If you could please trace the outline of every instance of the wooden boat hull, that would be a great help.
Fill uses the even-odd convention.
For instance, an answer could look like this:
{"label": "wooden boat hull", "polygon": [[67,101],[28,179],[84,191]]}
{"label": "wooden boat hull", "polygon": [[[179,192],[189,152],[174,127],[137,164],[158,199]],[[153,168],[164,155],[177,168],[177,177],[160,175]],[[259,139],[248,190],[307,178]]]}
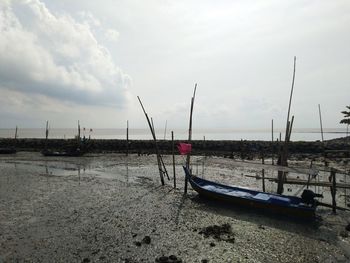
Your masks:
{"label": "wooden boat hull", "polygon": [[206,198],[223,202],[237,206],[246,207],[266,212],[303,219],[315,219],[315,211],[316,207],[313,205],[306,205],[300,197],[279,195],[256,191],[238,187],[233,187],[212,182],[195,176],[191,176],[185,167],[184,168],[185,172],[192,187],[199,195]]}

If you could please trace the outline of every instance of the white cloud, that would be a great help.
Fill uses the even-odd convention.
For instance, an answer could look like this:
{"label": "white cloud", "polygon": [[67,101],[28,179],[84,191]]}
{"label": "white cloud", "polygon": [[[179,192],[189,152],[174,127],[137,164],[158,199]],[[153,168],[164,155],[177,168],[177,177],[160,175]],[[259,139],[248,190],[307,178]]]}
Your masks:
{"label": "white cloud", "polygon": [[119,38],[119,32],[113,29],[108,29],[107,31],[106,29],[105,35],[107,38],[108,39],[111,41],[117,42]]}
{"label": "white cloud", "polygon": [[[125,101],[129,77],[116,66],[108,50],[98,43],[88,23],[79,23],[67,14],[54,14],[42,3],[38,0],[6,2],[1,4],[0,29],[0,87],[31,93],[39,94],[51,97],[83,104],[122,106]],[[92,15],[88,14],[90,21],[94,21],[94,25],[99,25],[98,19],[94,20]]]}

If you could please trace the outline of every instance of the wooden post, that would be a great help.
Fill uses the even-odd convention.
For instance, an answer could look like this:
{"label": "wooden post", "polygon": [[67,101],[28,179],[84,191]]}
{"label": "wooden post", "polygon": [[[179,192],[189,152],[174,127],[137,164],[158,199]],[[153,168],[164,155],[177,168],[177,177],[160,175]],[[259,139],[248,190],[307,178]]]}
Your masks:
{"label": "wooden post", "polygon": [[174,137],[174,133],[175,132],[171,131],[172,141],[172,151],[173,167],[173,174],[174,186],[174,190],[176,187],[176,179],[175,164],[175,152]]}
{"label": "wooden post", "polygon": [[16,125],[15,134],[15,140],[17,140],[18,136],[18,127]]}
{"label": "wooden post", "polygon": [[321,133],[322,143],[324,141],[323,132],[322,120],[321,111],[320,104],[318,104],[319,113],[320,125]]}
{"label": "wooden post", "polygon": [[[265,171],[263,167],[262,172],[262,182],[263,192],[265,192]],[[264,155],[262,155],[262,164],[265,164],[264,159]]]}
{"label": "wooden post", "polygon": [[[294,62],[293,73],[292,83],[289,101],[288,109],[286,126],[285,139],[282,152],[280,157],[282,166],[287,166],[287,163],[288,145],[291,133],[291,128],[293,121],[293,117],[291,122],[289,119],[290,115],[290,111],[293,93],[295,80],[296,59],[296,55],[294,58]],[[283,185],[285,177],[285,173],[279,171],[278,174],[278,182],[277,193],[282,195],[283,191]]]}
{"label": "wooden post", "polygon": [[127,119],[126,137],[126,156],[128,156],[129,152],[129,123]]}
{"label": "wooden post", "polygon": [[46,125],[46,129],[45,136],[46,134],[45,143],[45,150],[47,150],[48,142],[49,129],[48,125],[48,121],[47,119]]}
{"label": "wooden post", "polygon": [[15,142],[14,140],[15,147],[17,147],[17,143],[18,133],[18,128],[16,125],[15,134]]}
{"label": "wooden post", "polygon": [[272,142],[271,140],[272,144],[272,149],[271,153],[272,159],[272,165],[274,165],[274,129],[273,120],[272,118],[271,126],[272,130],[271,128]]}
{"label": "wooden post", "polygon": [[[194,104],[195,96],[197,86],[197,82],[195,85],[193,96],[191,100],[190,118],[189,123],[189,132],[188,143],[191,143],[192,137],[192,120],[193,108]],[[188,153],[187,156],[186,164],[186,168],[190,171],[190,153]],[[186,195],[187,191],[188,179],[186,175],[185,182],[185,186],[184,191]]]}
{"label": "wooden post", "polygon": [[334,169],[333,168],[331,169],[330,180],[332,180],[332,185],[330,191],[331,189],[332,201],[332,206],[333,214],[336,214],[336,206],[337,208],[336,201],[336,173]]}
{"label": "wooden post", "polygon": [[166,139],[167,127],[167,120],[166,120],[164,134],[164,141]]}
{"label": "wooden post", "polygon": [[144,113],[149,126],[153,139],[155,143],[155,145],[157,156],[158,166],[160,177],[160,179],[163,186],[164,184],[164,180],[163,171],[161,165],[158,160],[160,159],[158,159],[160,155],[158,146],[154,130],[150,120],[147,113],[146,112],[140,99],[138,95],[137,97],[139,101],[141,106]]}

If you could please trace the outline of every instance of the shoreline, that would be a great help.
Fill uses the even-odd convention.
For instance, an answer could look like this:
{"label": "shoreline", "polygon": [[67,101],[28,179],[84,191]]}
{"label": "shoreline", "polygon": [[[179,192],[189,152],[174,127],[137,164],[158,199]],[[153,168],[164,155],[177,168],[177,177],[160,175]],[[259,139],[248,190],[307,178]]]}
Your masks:
{"label": "shoreline", "polygon": [[[245,140],[192,140],[192,155],[199,155],[207,154],[208,155],[234,157],[237,155],[241,156],[269,156],[277,154],[281,144],[278,142],[265,141]],[[81,144],[86,147],[87,152],[96,153],[125,153],[125,152],[141,154],[151,154],[155,153],[154,140],[135,140],[115,139],[92,139],[90,140],[82,140]],[[350,151],[350,147],[347,138],[335,139],[323,142],[319,141],[293,141],[289,143],[288,149],[290,154],[310,154],[316,157],[323,155],[325,151],[333,151],[333,155],[337,151]],[[45,147],[46,139],[26,138],[16,139],[0,138],[0,148],[10,148],[14,147],[19,151],[30,151],[35,152],[42,151]],[[73,147],[77,145],[77,139],[47,139],[47,149],[62,150]],[[157,142],[161,154],[172,154],[172,140],[158,140]],[[177,154],[176,145],[180,142],[184,142],[184,140],[174,140],[175,148],[175,154]],[[344,152],[340,157],[343,155],[347,158],[349,153]]]}

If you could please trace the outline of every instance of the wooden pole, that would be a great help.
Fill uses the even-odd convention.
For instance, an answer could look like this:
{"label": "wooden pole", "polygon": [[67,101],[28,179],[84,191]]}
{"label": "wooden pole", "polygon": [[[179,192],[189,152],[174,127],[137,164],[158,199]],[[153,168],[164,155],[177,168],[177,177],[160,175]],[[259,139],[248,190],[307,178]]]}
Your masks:
{"label": "wooden pole", "polygon": [[[193,109],[195,97],[197,85],[197,83],[196,82],[194,89],[193,98],[192,96],[191,103],[190,113],[189,126],[189,132],[188,143],[191,143],[192,137],[192,119]],[[190,171],[190,157],[191,153],[188,153],[187,156],[186,164],[186,168]],[[188,178],[186,176],[185,181],[185,187],[184,192],[187,193]]]}
{"label": "wooden pole", "polygon": [[167,120],[166,120],[164,134],[164,141],[166,139],[167,127]]}
{"label": "wooden pole", "polygon": [[332,200],[332,204],[333,214],[336,214],[336,206],[337,208],[336,201],[336,173],[334,169],[331,169],[331,173],[330,178],[332,181],[332,185],[330,189],[331,190]]}
{"label": "wooden pole", "polygon": [[[139,101],[146,118],[148,124],[154,141],[155,143],[156,150],[157,156],[157,161],[158,159],[159,154],[159,150],[155,134],[150,120],[147,113],[146,112],[139,96],[137,96],[137,97]],[[158,160],[158,167],[159,169],[160,179],[163,186],[164,184],[164,180],[163,171],[161,166],[159,162]]]}
{"label": "wooden pole", "polygon": [[[265,169],[262,169],[262,184],[263,192],[265,192]],[[264,155],[262,155],[262,164],[265,164],[264,159]]]}
{"label": "wooden pole", "polygon": [[49,129],[48,125],[48,121],[47,119],[46,125],[46,129],[45,136],[46,134],[45,145],[45,150],[47,150],[48,141]]}
{"label": "wooden pole", "polygon": [[294,56],[294,66],[293,73],[292,84],[290,96],[288,110],[287,118],[287,122],[288,124],[290,113],[290,111],[292,98],[294,87],[295,78],[296,62],[296,56]]}
{"label": "wooden pole", "polygon": [[174,186],[174,190],[176,187],[176,179],[175,164],[175,150],[174,137],[174,133],[175,132],[171,131],[172,141],[172,152],[173,168],[173,174]]}
{"label": "wooden pole", "polygon": [[[288,109],[286,126],[285,139],[283,150],[280,157],[282,166],[287,166],[287,156],[288,150],[287,150],[290,137],[291,133],[291,127],[292,123],[289,121],[291,104],[292,100],[293,93],[295,80],[296,60],[296,56],[294,57],[294,61],[293,74],[292,83],[289,101]],[[278,172],[278,184],[277,193],[282,195],[283,191],[283,182],[285,175],[284,173],[280,172]],[[293,122],[293,117],[292,120]]]}
{"label": "wooden pole", "polygon": [[129,153],[129,122],[127,119],[127,156]]}
{"label": "wooden pole", "polygon": [[322,120],[321,111],[320,104],[318,104],[319,113],[320,125],[321,133],[322,143],[324,140],[323,131]]}
{"label": "wooden pole", "polygon": [[[156,139],[157,148],[158,148],[157,153],[157,155],[159,159],[161,165],[162,173],[166,175],[168,180],[170,180],[167,170],[159,149],[157,140]],[[153,133],[155,137],[156,138],[154,125],[153,123],[153,119],[151,118],[152,125],[153,131]]]}
{"label": "wooden pole", "polygon": [[271,128],[272,142],[271,140],[272,144],[272,150],[271,154],[272,158],[272,165],[274,165],[274,131],[273,118],[271,124]]}
{"label": "wooden pole", "polygon": [[18,127],[16,125],[15,134],[15,140],[17,140],[18,136]]}
{"label": "wooden pole", "polygon": [[17,143],[18,133],[18,128],[16,125],[15,134],[15,142],[14,140],[15,147],[17,147]]}
{"label": "wooden pole", "polygon": [[[166,167],[164,163],[161,155],[160,152],[157,139],[155,139],[156,148],[156,152],[158,163],[159,166],[161,170],[163,175],[165,174],[167,175],[167,179],[170,180]],[[155,130],[153,120],[151,117],[152,131],[153,129],[154,138],[156,138]]]}

